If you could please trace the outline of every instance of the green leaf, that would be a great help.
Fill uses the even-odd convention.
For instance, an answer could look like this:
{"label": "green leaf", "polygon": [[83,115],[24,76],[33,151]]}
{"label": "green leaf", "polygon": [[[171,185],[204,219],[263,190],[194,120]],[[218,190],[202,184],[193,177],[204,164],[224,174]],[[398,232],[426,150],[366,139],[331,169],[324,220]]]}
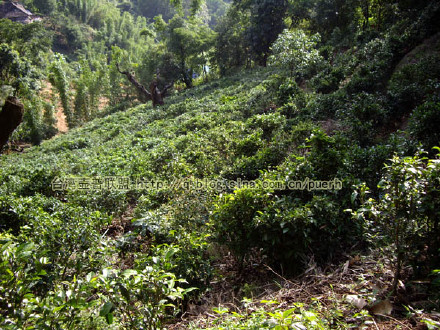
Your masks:
{"label": "green leaf", "polygon": [[54,313],[55,313],[65,308],[65,305],[61,305],[61,306],[56,307],[51,311]]}
{"label": "green leaf", "polygon": [[265,304],[269,304],[267,305],[272,304],[277,304],[278,302],[274,300],[261,300],[260,303]]}
{"label": "green leaf", "polygon": [[177,249],[171,248],[173,249],[169,249],[166,254],[165,257],[166,260],[170,259],[177,251]]}
{"label": "green leaf", "polygon": [[28,252],[34,248],[34,244],[32,243],[24,243],[19,245],[16,251],[18,255],[19,254],[26,255],[25,252]]}
{"label": "green leaf", "polygon": [[108,324],[112,324],[113,322],[113,313],[108,313],[106,316],[106,320]]}
{"label": "green leaf", "polygon": [[127,277],[129,277],[133,275],[134,276],[138,274],[136,270],[130,269],[125,270],[122,274],[122,276]]}
{"label": "green leaf", "polygon": [[283,312],[283,318],[287,318],[288,317],[293,313],[294,313],[296,309],[294,308],[287,310]]}
{"label": "green leaf", "polygon": [[2,244],[2,246],[0,250],[0,252],[4,252],[8,247],[9,246],[12,244],[12,241],[8,240],[9,241],[1,241],[0,244]]}
{"label": "green leaf", "polygon": [[353,205],[358,195],[358,192],[356,191],[354,191],[351,196],[351,202]]}
{"label": "green leaf", "polygon": [[220,307],[216,308],[213,308],[212,310],[217,313],[221,315],[229,312],[229,309],[224,307]]}
{"label": "green leaf", "polygon": [[84,299],[76,298],[72,298],[74,299],[70,299],[67,304],[74,308],[80,309],[84,309],[88,306],[87,305]]}
{"label": "green leaf", "polygon": [[197,289],[199,288],[193,287],[186,289],[182,292],[183,295],[187,295],[186,294],[195,290],[199,290]]}
{"label": "green leaf", "polygon": [[126,287],[124,285],[120,284],[119,283],[119,287],[122,295],[128,303],[130,300],[130,294]]}
{"label": "green leaf", "polygon": [[106,316],[111,312],[114,307],[113,303],[111,302],[106,302],[102,307],[100,311],[100,316],[106,317],[104,316]]}

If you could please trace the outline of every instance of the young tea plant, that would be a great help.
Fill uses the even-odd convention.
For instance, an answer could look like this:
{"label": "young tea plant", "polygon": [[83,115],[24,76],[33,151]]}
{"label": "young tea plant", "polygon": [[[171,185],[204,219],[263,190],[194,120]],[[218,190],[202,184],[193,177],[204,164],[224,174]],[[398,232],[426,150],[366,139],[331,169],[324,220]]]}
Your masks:
{"label": "young tea plant", "polygon": [[[373,232],[378,229],[378,238],[380,237],[385,244],[393,244],[394,250],[394,278],[392,286],[392,293],[396,292],[403,267],[408,261],[410,255],[414,253],[418,242],[420,242],[427,232],[428,220],[423,211],[423,198],[426,192],[427,182],[426,178],[427,172],[425,163],[425,159],[417,155],[413,157],[400,158],[395,155],[385,167],[386,172],[378,186],[383,192],[379,201],[370,198],[364,202],[361,209],[351,214],[357,219],[361,218],[368,219],[370,215],[372,220],[368,229]],[[361,195],[366,195],[365,187],[362,188]]]}

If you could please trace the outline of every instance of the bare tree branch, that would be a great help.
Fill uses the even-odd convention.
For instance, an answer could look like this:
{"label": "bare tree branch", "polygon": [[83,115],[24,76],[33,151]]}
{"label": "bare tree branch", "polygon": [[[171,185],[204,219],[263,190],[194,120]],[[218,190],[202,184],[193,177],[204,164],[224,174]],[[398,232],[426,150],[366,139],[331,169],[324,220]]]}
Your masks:
{"label": "bare tree branch", "polygon": [[[164,104],[163,99],[167,94],[169,89],[173,86],[174,82],[165,86],[162,90],[159,90],[158,83],[157,79],[152,81],[149,86],[150,92],[141,84],[135,79],[134,74],[127,71],[121,71],[120,66],[119,68],[119,63],[115,63],[117,68],[120,73],[126,75],[128,79],[136,88],[141,96],[148,100],[152,100],[153,106],[155,108],[158,104],[162,105]],[[159,73],[156,75],[159,76]]]}
{"label": "bare tree branch", "polygon": [[139,94],[147,100],[153,99],[152,98],[152,94],[140,83],[135,79],[134,74],[128,71],[121,71],[119,64],[120,63],[116,63],[117,70],[122,74],[126,75],[128,79],[136,88]]}

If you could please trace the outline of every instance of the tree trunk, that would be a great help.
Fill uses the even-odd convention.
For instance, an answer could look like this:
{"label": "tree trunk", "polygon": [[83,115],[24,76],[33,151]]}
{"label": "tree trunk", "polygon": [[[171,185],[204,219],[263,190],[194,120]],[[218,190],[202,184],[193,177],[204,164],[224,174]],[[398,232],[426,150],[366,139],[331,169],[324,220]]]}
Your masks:
{"label": "tree trunk", "polygon": [[119,63],[116,63],[117,70],[122,74],[126,75],[127,78],[130,82],[136,89],[138,93],[141,100],[145,102],[146,101],[152,99],[151,94],[145,87],[135,79],[134,74],[134,73],[127,71],[121,71],[120,66],[119,68]]}
{"label": "tree trunk", "polygon": [[150,91],[149,91],[140,83],[135,79],[134,74],[127,71],[121,71],[118,63],[116,63],[117,68],[120,73],[126,75],[128,79],[137,90],[141,99],[145,99],[143,101],[152,100],[153,106],[154,107],[158,105],[164,105],[163,98],[167,95],[168,91],[173,85],[174,82],[165,86],[162,90],[159,90],[157,80],[155,80],[149,85]]}
{"label": "tree trunk", "polygon": [[369,26],[370,11],[370,7],[369,0],[367,1],[365,1],[363,5],[364,5],[362,9],[364,17],[363,27],[363,31],[366,31]]}
{"label": "tree trunk", "polygon": [[187,69],[186,64],[185,66],[185,62],[182,58],[180,65],[181,67],[182,79],[185,84],[187,88],[192,88],[192,70]]}
{"label": "tree trunk", "polygon": [[13,132],[19,125],[22,122],[24,109],[23,105],[17,98],[13,97],[8,97],[0,113],[0,154],[1,150],[6,143]]}

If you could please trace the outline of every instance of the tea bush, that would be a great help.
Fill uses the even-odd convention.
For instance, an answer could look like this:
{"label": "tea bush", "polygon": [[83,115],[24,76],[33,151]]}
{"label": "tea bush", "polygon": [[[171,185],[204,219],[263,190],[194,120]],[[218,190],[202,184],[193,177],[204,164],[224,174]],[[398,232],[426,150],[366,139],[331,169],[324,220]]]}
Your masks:
{"label": "tea bush", "polygon": [[390,76],[393,65],[394,55],[389,44],[386,39],[380,38],[376,38],[365,44],[360,50],[356,57],[358,65],[353,75],[345,88],[349,94],[354,94],[361,92],[373,93],[381,90],[385,88],[389,76]]}
{"label": "tea bush", "polygon": [[387,120],[389,111],[387,107],[386,99],[378,94],[370,94],[362,92],[352,97],[351,101],[346,103],[343,109],[337,111],[336,117],[345,123],[349,130],[348,135],[355,140],[362,146],[374,144],[377,134],[375,127],[381,127]]}
{"label": "tea bush", "polygon": [[318,263],[322,263],[332,259],[341,247],[340,241],[342,236],[345,242],[349,243],[353,233],[359,234],[354,231],[353,225],[347,217],[342,214],[330,197],[326,196],[313,196],[309,202],[303,202],[287,197],[278,198],[272,201],[271,205],[257,215],[254,220],[257,239],[257,247],[261,247],[273,265],[287,273],[300,273],[304,268],[309,257],[313,256]]}
{"label": "tea bush", "polygon": [[215,207],[212,212],[211,219],[212,225],[214,229],[216,242],[217,241],[228,246],[231,250],[239,259],[242,263],[252,247],[258,246],[259,239],[255,230],[254,219],[258,213],[263,211],[266,206],[270,203],[270,193],[260,189],[243,188],[237,190],[230,194],[220,195],[215,203]]}
{"label": "tea bush", "polygon": [[[414,64],[395,73],[390,82],[388,70],[396,63],[391,42],[376,38],[366,44],[347,50],[328,49],[319,53],[325,60],[318,74],[315,66],[304,67],[303,77],[313,78],[311,82],[285,77],[278,68],[264,68],[216,80],[170,96],[165,105],[155,108],[145,104],[98,118],[25,152],[0,157],[0,202],[2,269],[0,288],[9,297],[0,301],[0,327],[73,328],[160,328],[181,310],[189,298],[196,299],[208,288],[215,271],[211,257],[227,249],[243,263],[256,251],[272,266],[284,273],[300,273],[311,258],[322,265],[354,247],[363,249],[375,232],[358,217],[354,220],[343,210],[360,206],[352,187],[363,182],[374,188],[386,172],[383,165],[395,151],[401,157],[414,155],[417,145],[414,135],[428,147],[435,145],[435,121],[437,78],[426,71],[436,64],[429,59],[427,66]],[[422,237],[429,245],[430,270],[435,269],[438,229],[438,174],[436,161],[421,165],[426,185],[416,198],[417,216],[424,225],[410,240]],[[95,190],[52,191],[51,182],[57,177],[123,176],[163,182],[159,189]],[[305,189],[263,188],[264,182],[282,181],[331,180],[339,178],[343,186],[341,190],[309,191]],[[275,327],[289,325],[292,314],[274,310],[273,315],[262,313],[245,320],[230,320],[229,326]],[[224,183],[228,180],[255,180],[256,187],[205,187],[197,191],[193,186],[200,178]],[[371,195],[381,207],[381,222],[392,208],[379,189],[372,189]],[[408,108],[418,107],[412,115],[407,133],[397,132],[397,128],[404,129],[405,109],[398,108],[407,100],[414,101]],[[7,320],[8,304],[17,308]],[[411,86],[411,74],[417,74],[417,83]],[[14,301],[12,291],[25,293]],[[24,280],[18,283],[9,272]],[[325,320],[314,320],[325,328]],[[393,177],[385,176],[392,187]],[[301,309],[294,316],[305,315]]]}
{"label": "tea bush", "polygon": [[[355,218],[364,219],[370,227],[369,231],[374,234],[373,239],[386,244],[393,244],[393,258],[395,267],[393,287],[394,292],[397,288],[397,284],[401,277],[401,272],[404,266],[410,262],[419,251],[420,247],[429,242],[430,244],[429,250],[435,254],[429,254],[430,260],[436,262],[438,258],[438,251],[434,252],[438,247],[438,243],[430,240],[431,234],[437,234],[438,228],[438,219],[433,209],[438,203],[438,196],[431,190],[439,184],[436,179],[430,183],[434,175],[438,175],[438,159],[427,160],[419,155],[401,158],[395,155],[386,166],[386,171],[379,185],[384,192],[377,201],[372,198],[365,200],[361,209],[352,213]],[[369,189],[364,186],[359,189],[361,196]]]}
{"label": "tea bush", "polygon": [[440,123],[440,99],[437,97],[431,97],[422,104],[415,109],[411,116],[409,123],[409,128],[413,136],[417,138],[423,145],[426,149],[432,153],[432,148],[440,143],[440,134],[438,130]]}
{"label": "tea bush", "polygon": [[388,89],[388,93],[393,112],[392,115],[397,116],[402,114],[408,113],[416,107],[422,104],[422,103],[427,100],[425,99],[439,90],[439,69],[436,64],[439,60],[439,55],[435,54],[423,56],[413,63],[406,64],[401,68],[391,77]]}

